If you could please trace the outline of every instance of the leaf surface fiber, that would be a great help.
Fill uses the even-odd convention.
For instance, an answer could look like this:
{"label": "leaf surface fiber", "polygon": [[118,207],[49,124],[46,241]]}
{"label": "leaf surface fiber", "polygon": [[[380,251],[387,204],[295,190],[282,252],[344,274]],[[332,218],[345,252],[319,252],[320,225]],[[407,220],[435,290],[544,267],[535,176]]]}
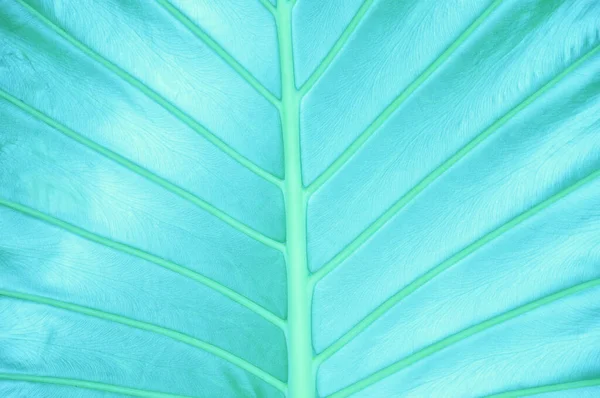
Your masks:
{"label": "leaf surface fiber", "polygon": [[144,397],[167,398],[258,398],[507,397],[579,398],[600,396],[600,2],[591,0],[0,0],[0,398],[57,398]]}

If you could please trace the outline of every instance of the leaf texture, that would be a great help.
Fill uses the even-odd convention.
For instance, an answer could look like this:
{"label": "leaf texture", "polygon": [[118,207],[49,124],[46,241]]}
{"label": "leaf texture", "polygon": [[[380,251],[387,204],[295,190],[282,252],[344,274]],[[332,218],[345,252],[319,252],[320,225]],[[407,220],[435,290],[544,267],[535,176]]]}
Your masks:
{"label": "leaf texture", "polygon": [[596,0],[197,0],[0,0],[0,396],[12,398],[181,397],[379,398],[384,397],[595,397],[600,395],[600,5]]}

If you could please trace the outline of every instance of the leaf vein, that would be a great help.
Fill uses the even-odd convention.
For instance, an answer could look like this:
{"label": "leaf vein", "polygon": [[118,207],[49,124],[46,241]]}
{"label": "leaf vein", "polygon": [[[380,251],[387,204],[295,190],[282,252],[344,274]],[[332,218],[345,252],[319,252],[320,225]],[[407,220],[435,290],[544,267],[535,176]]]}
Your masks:
{"label": "leaf vein", "polygon": [[271,92],[238,61],[230,54],[214,39],[193,22],[186,15],[167,0],[156,0],[160,5],[199,39],[207,45],[261,95],[278,109],[281,107],[280,100]]}
{"label": "leaf vein", "polygon": [[342,389],[335,393],[328,396],[327,398],[343,398],[362,390],[408,367],[417,362],[442,350],[458,343],[476,334],[513,319],[519,316],[566,297],[594,287],[600,286],[600,279],[595,279],[570,287],[502,313],[458,332],[412,354],[370,375],[365,378]]}
{"label": "leaf vein", "polygon": [[361,149],[366,142],[393,114],[432,74],[450,58],[450,57],[492,13],[500,4],[504,0],[495,0],[454,42],[410,84],[400,93],[352,143],[342,153],[324,172],[311,183],[307,189],[308,194],[314,193],[334,175],[357,152]]}
{"label": "leaf vein", "polygon": [[263,7],[267,9],[275,18],[276,16],[276,11],[275,6],[268,1],[270,0],[259,0],[259,1]]}
{"label": "leaf vein", "polygon": [[466,145],[435,169],[397,201],[349,244],[337,254],[327,263],[312,275],[312,282],[316,283],[338,266],[349,257],[389,221],[412,200],[449,169],[472,151],[487,138],[555,85],[561,80],[583,64],[587,60],[600,51],[600,44],[580,58],[515,107],[498,119]]}
{"label": "leaf vein", "polygon": [[325,57],[319,64],[311,75],[302,86],[299,91],[301,97],[307,94],[326,71],[337,56],[340,51],[342,50],[352,34],[360,23],[372,4],[374,0],[365,0],[341,35]]}
{"label": "leaf vein", "polygon": [[63,134],[84,146],[109,159],[119,164],[134,173],[140,176],[206,211],[213,216],[248,236],[263,244],[276,250],[283,251],[284,244],[275,240],[250,227],[209,203],[186,190],[155,174],[126,158],[68,128],[49,116],[34,108],[6,92],[0,89],[0,97],[17,107],[31,116]]}
{"label": "leaf vein", "polygon": [[153,324],[141,321],[125,316],[115,314],[71,303],[25,293],[4,290],[0,290],[0,296],[46,305],[64,310],[82,314],[88,316],[101,319],[109,322],[122,324],[133,328],[147,331],[156,334],[162,335],[212,354],[250,373],[280,390],[284,391],[286,387],[284,383],[270,374],[245,360],[228,351],[203,341],[180,332]]}
{"label": "leaf vein", "polygon": [[11,381],[30,382],[34,383],[58,385],[113,393],[136,397],[151,398],[194,398],[190,396],[178,395],[148,390],[120,386],[104,383],[85,380],[74,379],[46,376],[20,374],[0,373],[0,380]]}
{"label": "leaf vein", "polygon": [[578,389],[582,388],[600,386],[600,378],[595,379],[589,379],[555,384],[522,389],[509,391],[497,394],[489,395],[486,397],[491,398],[514,398],[535,395],[553,392],[563,391],[573,389]]}
{"label": "leaf vein", "polygon": [[220,293],[224,296],[254,312],[265,319],[283,330],[285,327],[285,321],[267,309],[233,290],[216,281],[180,265],[140,249],[96,234],[54,217],[18,203],[12,202],[4,199],[0,199],[0,205],[21,213],[25,215],[62,229],[87,240],[96,243],[150,262],[202,284]]}
{"label": "leaf vein", "polygon": [[578,189],[584,185],[592,181],[600,176],[600,170],[594,172],[517,216],[508,222],[504,224],[475,241],[413,281],[388,299],[365,317],[345,334],[337,340],[315,358],[316,363],[320,364],[326,360],[350,342],[363,331],[387,313],[391,308],[442,273],[465,258],[499,237]]}
{"label": "leaf vein", "polygon": [[177,119],[189,127],[216,147],[239,163],[241,165],[267,181],[277,186],[282,187],[282,180],[254,163],[234,149],[168,100],[159,94],[144,83],[84,44],[76,39],[51,21],[23,0],[15,0],[20,4],[45,25],[83,53],[103,66],[112,72],[121,79],[137,89],[146,96],[171,114]]}

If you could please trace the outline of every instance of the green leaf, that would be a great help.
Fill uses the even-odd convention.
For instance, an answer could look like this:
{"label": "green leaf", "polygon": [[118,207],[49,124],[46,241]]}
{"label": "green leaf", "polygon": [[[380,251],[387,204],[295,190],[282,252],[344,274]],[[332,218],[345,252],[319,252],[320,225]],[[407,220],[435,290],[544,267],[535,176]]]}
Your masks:
{"label": "green leaf", "polygon": [[0,397],[34,397],[330,397],[595,397],[600,395],[600,51],[600,2],[585,0],[0,0]]}

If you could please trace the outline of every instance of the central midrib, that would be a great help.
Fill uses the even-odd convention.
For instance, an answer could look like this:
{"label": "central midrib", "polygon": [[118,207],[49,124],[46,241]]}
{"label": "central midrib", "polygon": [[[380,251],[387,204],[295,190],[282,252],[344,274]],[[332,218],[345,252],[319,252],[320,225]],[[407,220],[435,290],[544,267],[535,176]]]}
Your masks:
{"label": "central midrib", "polygon": [[315,398],[315,373],[313,367],[313,353],[311,331],[311,300],[312,294],[309,282],[309,273],[307,263],[306,236],[306,196],[302,181],[299,124],[300,95],[295,85],[291,25],[291,11],[294,3],[279,0],[276,14],[281,74],[282,95],[281,114],[283,134],[285,173],[284,192],[286,215],[286,254],[288,294],[288,319],[286,331],[288,354],[288,398]]}

